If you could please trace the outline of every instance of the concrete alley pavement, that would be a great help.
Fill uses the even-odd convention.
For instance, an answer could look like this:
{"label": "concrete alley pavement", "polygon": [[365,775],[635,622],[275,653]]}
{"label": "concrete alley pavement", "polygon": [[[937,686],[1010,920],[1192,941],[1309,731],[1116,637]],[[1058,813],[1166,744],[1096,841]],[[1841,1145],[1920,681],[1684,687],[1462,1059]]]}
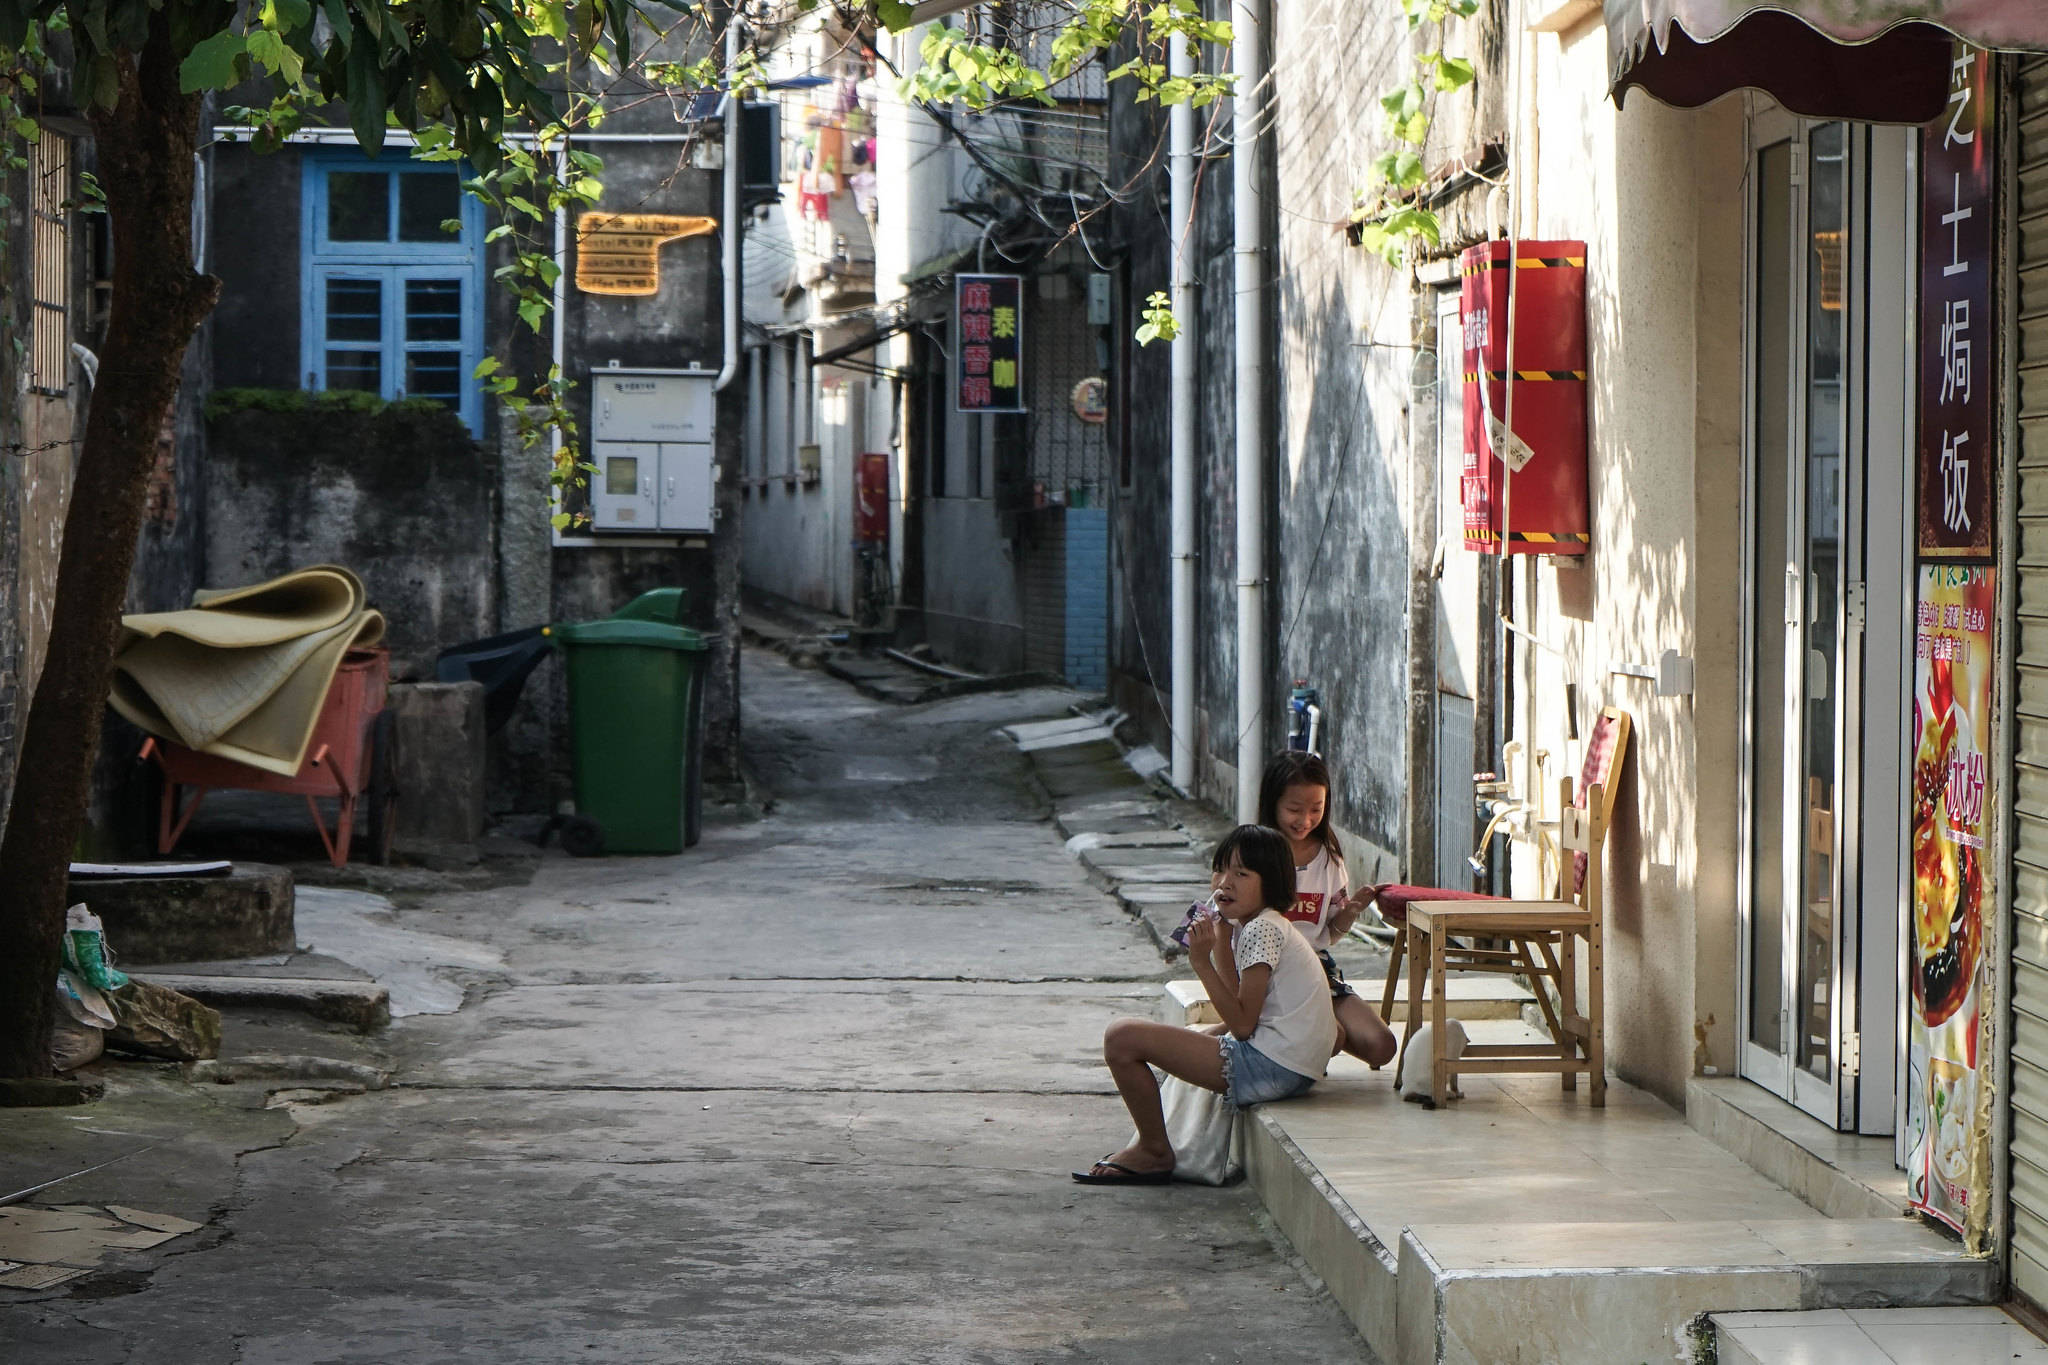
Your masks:
{"label": "concrete alley pavement", "polygon": [[465,971],[469,997],[458,1013],[402,1019],[371,1043],[294,1020],[234,1015],[223,1051],[326,1051],[390,1070],[390,1087],[344,1098],[287,1094],[267,1110],[248,1087],[194,1086],[171,1067],[111,1066],[108,1100],[87,1110],[16,1112],[0,1123],[0,1156],[9,1171],[80,1166],[149,1140],[164,1146],[66,1186],[51,1202],[109,1201],[207,1220],[202,1231],[49,1292],[0,1299],[0,1356],[11,1362],[622,1362],[1371,1361],[1367,1347],[1269,1228],[1248,1188],[1083,1189],[1066,1172],[1120,1145],[1130,1128],[1099,1061],[1101,1027],[1117,1013],[1156,1014],[1164,968],[1145,931],[1093,887],[1062,847],[1026,765],[996,726],[1064,714],[1072,694],[1046,688],[895,708],[757,650],[745,658],[747,750],[776,800],[766,819],[709,824],[702,845],[680,858],[578,861],[550,854],[529,886],[435,897],[392,915],[398,926],[497,949],[503,968]]}

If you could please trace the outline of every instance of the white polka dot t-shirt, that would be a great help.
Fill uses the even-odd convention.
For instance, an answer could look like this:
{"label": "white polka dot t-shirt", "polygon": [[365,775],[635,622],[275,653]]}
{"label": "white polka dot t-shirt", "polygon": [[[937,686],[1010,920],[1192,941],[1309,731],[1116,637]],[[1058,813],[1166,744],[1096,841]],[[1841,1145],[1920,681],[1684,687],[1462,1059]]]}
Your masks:
{"label": "white polka dot t-shirt", "polygon": [[1238,973],[1263,963],[1273,969],[1264,1004],[1255,1031],[1247,1041],[1267,1058],[1299,1074],[1321,1079],[1336,1045],[1337,1024],[1331,1008],[1326,974],[1306,938],[1279,912],[1268,909],[1237,928],[1232,937]]}

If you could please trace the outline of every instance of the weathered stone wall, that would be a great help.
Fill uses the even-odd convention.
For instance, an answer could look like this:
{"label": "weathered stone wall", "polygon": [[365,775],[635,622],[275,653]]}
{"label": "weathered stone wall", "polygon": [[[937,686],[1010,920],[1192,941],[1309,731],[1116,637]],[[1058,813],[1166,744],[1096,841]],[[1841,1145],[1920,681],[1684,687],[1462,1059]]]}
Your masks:
{"label": "weathered stone wall", "polygon": [[[745,386],[735,383],[719,399],[719,529],[712,534],[629,546],[572,535],[556,545],[549,523],[546,447],[524,452],[496,411],[485,411],[483,446],[446,414],[372,432],[356,417],[346,431],[308,432],[288,404],[246,413],[216,428],[215,441],[232,425],[234,450],[214,450],[207,504],[232,512],[227,523],[209,522],[205,561],[210,585],[331,558],[363,572],[375,602],[391,617],[395,677],[423,676],[440,648],[507,630],[609,614],[644,588],[677,585],[689,590],[693,625],[720,633],[707,691],[705,745],[714,777],[734,772],[737,741],[738,466]],[[213,328],[214,372],[223,386],[298,387],[301,154],[291,149],[265,157],[235,146],[216,155],[215,267],[226,285]],[[714,234],[672,244],[661,251],[661,291],[652,298],[603,297],[568,289],[561,319],[563,360],[577,422],[588,431],[588,371],[606,366],[717,369],[722,361],[718,237]],[[566,702],[558,667],[549,662],[531,679],[509,730],[492,742],[492,808],[541,810],[568,796]],[[720,177],[680,140],[604,144],[604,211],[717,215]],[[552,326],[535,334],[515,316],[505,290],[486,289],[485,347],[523,372],[541,373],[552,361]],[[664,108],[625,116],[607,129],[662,134],[678,131]],[[311,466],[300,452],[302,435],[318,446]]]}
{"label": "weathered stone wall", "polygon": [[[1268,750],[1284,742],[1286,693],[1297,676],[1319,689],[1325,711],[1322,747],[1335,773],[1334,812],[1368,866],[1381,854],[1387,874],[1404,848],[1408,804],[1430,799],[1409,740],[1411,643],[1410,608],[1414,576],[1428,567],[1411,552],[1413,462],[1410,415],[1435,394],[1419,375],[1415,312],[1423,292],[1411,269],[1393,270],[1349,242],[1344,227],[1386,138],[1374,93],[1397,80],[1410,40],[1396,17],[1361,30],[1342,0],[1276,6],[1267,37],[1275,76],[1268,142],[1266,297],[1269,456],[1265,614],[1257,626],[1266,660],[1268,707],[1256,723]],[[1197,115],[1198,139],[1210,137],[1214,153],[1200,160],[1194,223],[1184,238],[1198,281],[1193,327],[1197,362],[1197,784],[1204,795],[1233,806],[1238,735],[1237,660],[1233,179],[1229,112]],[[1166,749],[1171,688],[1170,350],[1158,344],[1134,351],[1128,381],[1130,478],[1120,481],[1113,522],[1112,691]],[[1149,292],[1168,289],[1179,224],[1166,224],[1165,117],[1117,86],[1112,100],[1117,183],[1151,164],[1135,200],[1120,209],[1120,234],[1132,243],[1124,290],[1126,327]],[[1499,122],[1499,90],[1485,84],[1438,104],[1438,133],[1425,160],[1433,167],[1482,148]],[[1491,10],[1447,45],[1488,67],[1499,55]],[[1444,209],[1455,225],[1468,216],[1461,200]]]}
{"label": "weathered stone wall", "polygon": [[496,461],[451,412],[427,401],[385,404],[356,395],[316,395],[270,390],[221,389],[210,401],[210,457],[206,493],[205,585],[218,588],[253,583],[314,564],[335,562],[363,578],[372,605],[385,614],[394,680],[432,677],[433,657],[442,648],[496,633]]}

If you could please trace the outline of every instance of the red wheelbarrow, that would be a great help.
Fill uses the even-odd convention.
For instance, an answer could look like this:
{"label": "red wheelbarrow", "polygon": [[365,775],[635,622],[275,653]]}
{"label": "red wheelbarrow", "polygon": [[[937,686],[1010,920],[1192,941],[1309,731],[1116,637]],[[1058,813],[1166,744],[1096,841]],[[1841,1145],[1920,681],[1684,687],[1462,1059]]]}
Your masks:
{"label": "red wheelbarrow", "polygon": [[[371,861],[389,861],[395,810],[393,717],[386,709],[389,651],[381,649],[350,649],[337,670],[307,747],[307,756],[296,775],[285,776],[222,757],[195,751],[168,739],[152,737],[141,747],[140,759],[155,759],[164,773],[157,837],[158,853],[170,853],[209,791],[233,789],[303,795],[332,864],[339,868],[347,863],[359,808],[364,810]],[[331,833],[318,803],[321,798],[335,798],[339,810]]]}

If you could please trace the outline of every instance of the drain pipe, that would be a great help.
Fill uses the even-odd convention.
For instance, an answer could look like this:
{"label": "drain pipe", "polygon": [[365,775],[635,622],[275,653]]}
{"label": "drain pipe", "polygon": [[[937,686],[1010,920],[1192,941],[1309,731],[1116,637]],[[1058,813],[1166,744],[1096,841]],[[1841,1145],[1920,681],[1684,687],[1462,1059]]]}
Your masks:
{"label": "drain pipe", "polygon": [[736,375],[740,353],[742,299],[741,294],[740,248],[743,226],[740,221],[741,96],[731,83],[740,52],[740,7],[737,0],[730,7],[725,39],[725,65],[727,92],[724,102],[724,155],[722,199],[723,362],[715,381],[714,392],[726,389]]}
{"label": "drain pipe", "polygon": [[[1174,233],[1170,302],[1178,328],[1171,345],[1171,682],[1171,783],[1184,795],[1193,795],[1196,781],[1196,559],[1195,489],[1197,440],[1195,278],[1193,265],[1194,111],[1185,100],[1171,107],[1169,114],[1169,231]],[[1169,71],[1175,79],[1192,76],[1194,64],[1186,40],[1169,38]]]}
{"label": "drain pipe", "polygon": [[1265,565],[1265,310],[1262,124],[1268,99],[1263,44],[1271,0],[1238,0],[1233,9],[1233,171],[1235,338],[1236,547],[1238,676],[1237,810],[1240,821],[1255,822],[1265,752],[1264,715],[1266,694],[1264,573]]}

